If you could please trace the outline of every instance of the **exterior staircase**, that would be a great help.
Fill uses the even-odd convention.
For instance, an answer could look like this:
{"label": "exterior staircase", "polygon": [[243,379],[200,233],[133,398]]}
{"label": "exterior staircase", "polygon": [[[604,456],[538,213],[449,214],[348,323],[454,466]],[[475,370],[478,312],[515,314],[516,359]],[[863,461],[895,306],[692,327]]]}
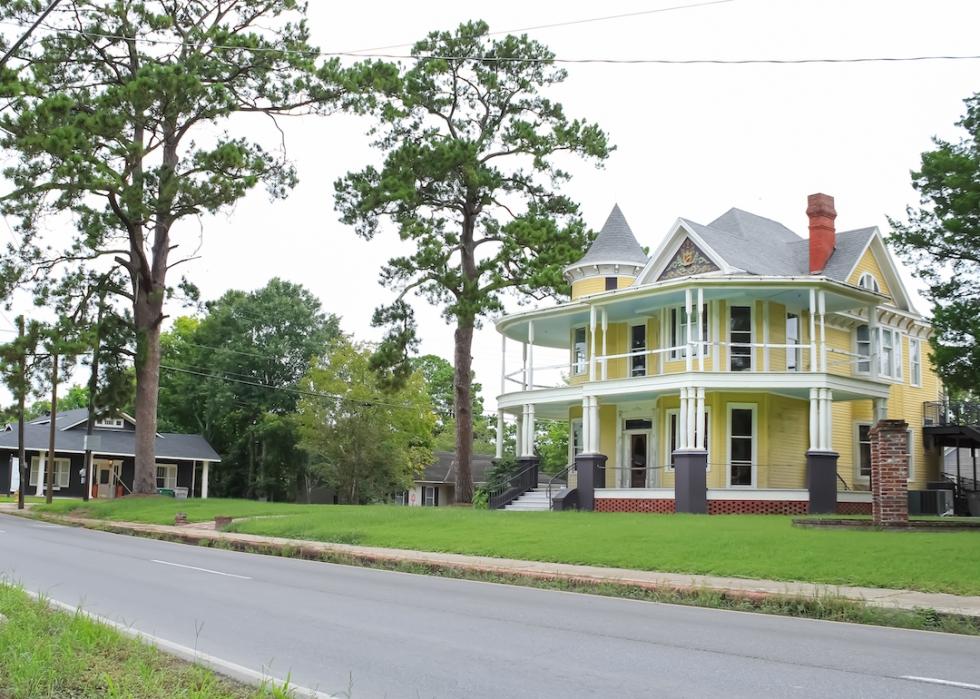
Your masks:
{"label": "exterior staircase", "polygon": [[[502,510],[509,511],[550,511],[550,504],[547,487],[538,487],[524,493],[505,506]],[[559,488],[552,488],[552,494],[557,493]]]}

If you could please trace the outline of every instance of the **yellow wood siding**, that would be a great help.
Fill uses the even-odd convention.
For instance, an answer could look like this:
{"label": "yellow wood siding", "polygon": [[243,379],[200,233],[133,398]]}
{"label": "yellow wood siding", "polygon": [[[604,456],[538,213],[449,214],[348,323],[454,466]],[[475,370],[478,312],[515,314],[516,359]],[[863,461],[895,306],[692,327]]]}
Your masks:
{"label": "yellow wood siding", "polygon": [[[606,292],[605,280],[606,276],[597,276],[573,281],[571,291],[571,299],[574,300],[581,297]],[[617,289],[628,287],[634,282],[635,278],[630,276],[617,276]]]}
{"label": "yellow wood siding", "polygon": [[870,247],[869,247],[858,262],[853,272],[847,281],[851,284],[857,285],[863,273],[871,273],[878,281],[880,293],[884,294],[890,297],[891,293],[886,282],[880,265]]}

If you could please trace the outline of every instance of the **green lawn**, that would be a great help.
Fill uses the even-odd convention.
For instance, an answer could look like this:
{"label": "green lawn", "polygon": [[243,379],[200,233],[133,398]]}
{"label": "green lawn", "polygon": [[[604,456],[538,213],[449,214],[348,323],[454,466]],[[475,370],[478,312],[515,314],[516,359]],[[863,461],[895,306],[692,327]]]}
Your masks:
{"label": "green lawn", "polygon": [[241,699],[256,697],[286,697],[285,693],[274,688],[255,689],[221,678],[207,669],[177,660],[144,643],[127,637],[82,615],[56,611],[12,587],[0,584],[0,613],[7,618],[0,626],[0,647],[4,657],[0,670],[0,697],[12,699],[42,699],[122,697],[139,697],[145,699]]}
{"label": "green lawn", "polygon": [[177,502],[167,498],[141,498],[89,504],[60,502],[37,510],[77,513],[100,518],[134,521],[172,523],[175,511],[186,511],[191,520],[204,520],[216,516],[282,515],[234,524],[234,531],[323,541],[662,571],[912,589],[980,595],[980,532],[919,532],[793,528],[790,516],[715,516],[638,514],[489,512],[462,508],[415,508],[391,506],[319,506],[257,503],[248,501],[218,500]]}
{"label": "green lawn", "polygon": [[[17,497],[15,494],[14,496],[0,495],[0,503],[17,503]],[[45,498],[41,497],[25,495],[25,502],[30,503],[39,503],[44,502]]]}

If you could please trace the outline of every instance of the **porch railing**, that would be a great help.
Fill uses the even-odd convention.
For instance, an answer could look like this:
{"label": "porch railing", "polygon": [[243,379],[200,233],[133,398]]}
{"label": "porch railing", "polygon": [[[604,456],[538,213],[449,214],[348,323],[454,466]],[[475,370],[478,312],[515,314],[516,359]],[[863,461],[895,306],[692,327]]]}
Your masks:
{"label": "porch railing", "polygon": [[547,484],[547,494],[549,509],[554,509],[552,497],[553,493],[557,493],[561,486],[569,486],[569,475],[575,468],[575,464],[573,461],[564,468],[551,476]]}
{"label": "porch railing", "polygon": [[965,401],[932,401],[923,403],[923,425],[940,427],[949,426],[980,426],[980,403]]}
{"label": "porch railing", "polygon": [[527,492],[537,487],[538,465],[534,464],[519,472],[487,486],[488,502],[488,510],[500,509]]}

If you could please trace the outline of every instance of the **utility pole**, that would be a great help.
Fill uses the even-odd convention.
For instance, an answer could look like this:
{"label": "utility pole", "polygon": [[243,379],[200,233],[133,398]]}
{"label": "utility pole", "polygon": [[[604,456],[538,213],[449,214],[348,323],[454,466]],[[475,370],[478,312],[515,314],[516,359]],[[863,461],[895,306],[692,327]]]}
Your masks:
{"label": "utility pole", "polygon": [[93,474],[92,466],[93,462],[92,439],[96,416],[95,400],[98,387],[99,361],[103,315],[105,299],[105,290],[101,288],[97,313],[96,330],[93,347],[93,353],[88,390],[88,409],[85,444],[83,501],[89,501]]}
{"label": "utility pole", "polygon": [[57,410],[58,366],[59,357],[56,350],[51,352],[52,366],[52,384],[51,407],[49,429],[49,446],[47,458],[47,465],[45,493],[47,504],[51,504],[53,499],[55,446],[57,430],[56,424]]}
{"label": "utility pole", "polygon": [[28,484],[28,472],[26,468],[25,429],[26,370],[27,352],[25,336],[25,323],[24,316],[20,315],[17,319],[18,333],[18,342],[20,347],[18,393],[18,458],[19,480],[17,509],[23,510],[25,506],[25,489]]}

